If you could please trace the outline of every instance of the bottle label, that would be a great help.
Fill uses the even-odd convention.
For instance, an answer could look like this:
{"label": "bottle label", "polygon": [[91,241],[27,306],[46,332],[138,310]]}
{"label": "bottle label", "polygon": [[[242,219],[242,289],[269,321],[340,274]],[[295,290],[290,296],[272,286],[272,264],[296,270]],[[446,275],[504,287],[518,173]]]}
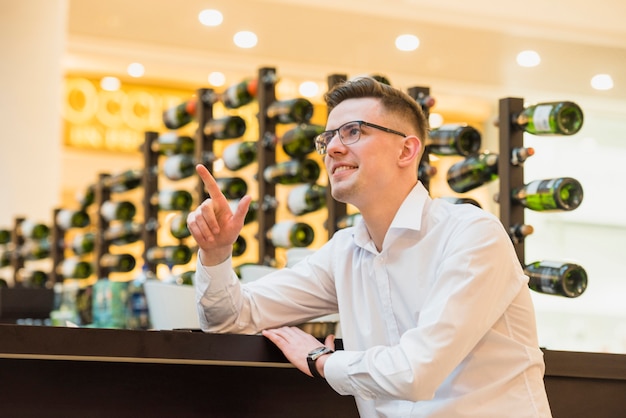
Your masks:
{"label": "bottle label", "polygon": [[241,166],[242,162],[239,156],[239,145],[235,145],[231,146],[225,148],[222,155],[222,158],[226,167],[230,169],[237,168]]}
{"label": "bottle label", "polygon": [[289,211],[295,215],[303,214],[308,208],[306,202],[306,194],[309,188],[308,184],[295,187],[289,194],[287,204]]}
{"label": "bottle label", "polygon": [[168,179],[175,180],[179,180],[183,178],[183,174],[181,170],[182,159],[185,158],[183,155],[175,155],[166,159],[166,160],[163,166],[163,172]]}
{"label": "bottle label", "polygon": [[271,241],[275,247],[288,248],[293,246],[290,240],[290,233],[295,224],[295,221],[286,221],[284,222],[280,222],[276,224],[271,228],[270,233],[270,237]]}
{"label": "bottle label", "polygon": [[67,278],[71,278],[75,276],[74,275],[78,261],[75,259],[67,259],[62,263],[61,268],[61,275]]}
{"label": "bottle label", "polygon": [[111,201],[107,201],[102,204],[101,209],[101,214],[106,220],[111,221],[115,219],[116,218],[117,204]]}
{"label": "bottle label", "polygon": [[553,109],[553,105],[538,105],[534,110],[532,119],[536,132],[545,132],[549,133],[553,131],[550,126],[550,115]]}
{"label": "bottle label", "polygon": [[71,227],[72,219],[73,212],[69,210],[62,210],[58,212],[56,219],[57,224],[63,229],[68,229]]}

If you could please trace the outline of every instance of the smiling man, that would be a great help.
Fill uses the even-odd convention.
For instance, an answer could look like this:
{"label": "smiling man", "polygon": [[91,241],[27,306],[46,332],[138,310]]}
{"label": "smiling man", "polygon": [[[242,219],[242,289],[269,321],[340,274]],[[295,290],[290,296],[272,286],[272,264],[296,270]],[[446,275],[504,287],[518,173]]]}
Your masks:
{"label": "smiling man", "polygon": [[[453,205],[441,199],[431,199],[416,174],[428,125],[418,104],[406,94],[366,76],[337,85],[325,96],[330,111],[326,130],[316,138],[316,148],[324,157],[334,199],[356,206],[363,218],[356,226],[339,230],[323,247],[292,267],[282,269],[251,283],[241,284],[232,269],[231,252],[252,198],[244,197],[234,213],[206,168],[199,165],[197,169],[211,196],[188,216],[188,226],[199,246],[196,286],[202,329],[212,332],[256,333],[262,331],[302,373],[325,379],[339,394],[354,395],[361,417],[438,417],[523,418],[551,416],[543,381],[544,361],[537,341],[535,319],[527,281],[505,229],[496,217],[472,205]],[[339,312],[344,350],[334,351],[334,338],[330,335],[322,346],[317,339],[293,326],[314,318]]]}

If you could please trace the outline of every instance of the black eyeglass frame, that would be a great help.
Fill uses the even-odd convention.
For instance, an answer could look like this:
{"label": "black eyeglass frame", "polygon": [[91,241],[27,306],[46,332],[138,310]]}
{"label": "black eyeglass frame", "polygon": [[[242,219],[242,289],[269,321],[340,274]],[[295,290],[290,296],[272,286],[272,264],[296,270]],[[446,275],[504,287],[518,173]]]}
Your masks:
{"label": "black eyeglass frame", "polygon": [[[384,132],[395,134],[404,137],[408,136],[401,132],[372,123],[360,120],[346,122],[335,129],[325,131],[316,136],[314,140],[316,151],[321,155],[326,155],[328,143],[337,135],[343,145],[350,145],[358,142],[361,136],[360,130],[362,125],[374,128]],[[345,126],[354,123],[359,123],[359,136],[354,140],[346,143],[339,131]],[[326,136],[329,139],[325,139]]]}

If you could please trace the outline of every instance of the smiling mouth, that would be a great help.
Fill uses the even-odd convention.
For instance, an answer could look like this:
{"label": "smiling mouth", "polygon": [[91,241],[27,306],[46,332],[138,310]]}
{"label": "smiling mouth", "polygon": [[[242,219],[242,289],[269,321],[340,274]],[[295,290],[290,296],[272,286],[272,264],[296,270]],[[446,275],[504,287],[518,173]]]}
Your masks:
{"label": "smiling mouth", "polygon": [[333,170],[333,174],[349,170],[354,170],[357,168],[354,166],[338,166]]}

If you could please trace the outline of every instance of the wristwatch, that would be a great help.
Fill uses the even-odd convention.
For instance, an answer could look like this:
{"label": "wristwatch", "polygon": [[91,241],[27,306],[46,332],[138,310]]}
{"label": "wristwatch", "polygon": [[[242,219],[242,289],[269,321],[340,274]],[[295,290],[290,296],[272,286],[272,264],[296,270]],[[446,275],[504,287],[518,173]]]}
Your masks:
{"label": "wristwatch", "polygon": [[316,360],[323,355],[333,353],[334,351],[328,347],[322,346],[315,349],[308,353],[307,358],[307,363],[310,371],[313,376],[317,378],[322,378],[321,374],[318,371],[316,365]]}

